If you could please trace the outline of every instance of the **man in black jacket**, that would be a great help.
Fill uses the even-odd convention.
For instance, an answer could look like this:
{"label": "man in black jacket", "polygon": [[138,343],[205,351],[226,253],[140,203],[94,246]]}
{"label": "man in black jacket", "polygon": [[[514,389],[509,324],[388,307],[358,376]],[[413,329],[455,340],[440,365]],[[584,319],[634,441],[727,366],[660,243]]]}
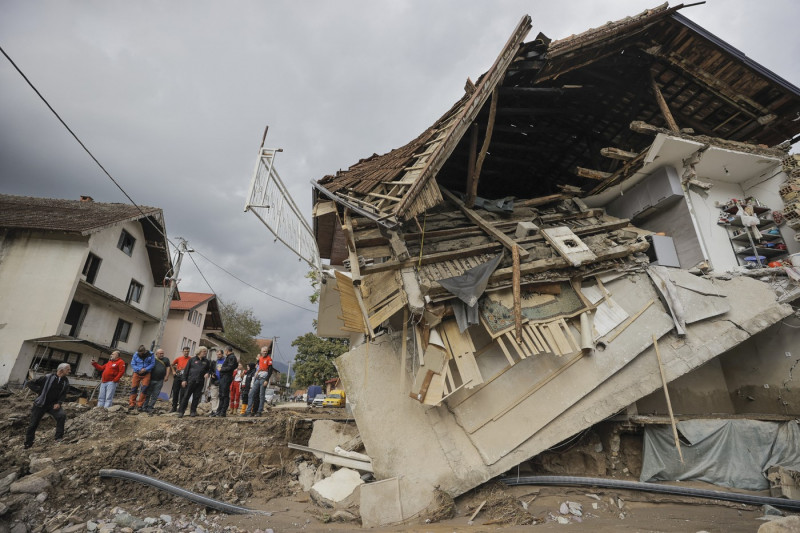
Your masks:
{"label": "man in black jacket", "polygon": [[208,349],[204,347],[200,347],[197,351],[195,356],[188,362],[184,370],[182,385],[184,392],[181,398],[178,413],[179,418],[183,417],[189,402],[189,397],[192,396],[190,416],[197,416],[197,407],[201,398],[205,380],[214,370],[212,364],[206,357]]}
{"label": "man in black jacket", "polygon": [[66,417],[62,405],[69,389],[69,381],[67,377],[72,369],[68,363],[62,363],[57,368],[56,373],[46,375],[39,378],[33,382],[34,387],[42,389],[39,395],[35,400],[31,412],[31,418],[23,447],[27,449],[33,445],[36,431],[41,420],[45,413],[50,414],[56,421],[55,441],[59,442],[63,439]]}
{"label": "man in black jacket", "polygon": [[225,349],[225,358],[219,370],[219,404],[216,415],[221,417],[225,417],[230,401],[230,389],[233,379],[233,374],[238,367],[238,360],[233,351],[232,347],[228,346]]}

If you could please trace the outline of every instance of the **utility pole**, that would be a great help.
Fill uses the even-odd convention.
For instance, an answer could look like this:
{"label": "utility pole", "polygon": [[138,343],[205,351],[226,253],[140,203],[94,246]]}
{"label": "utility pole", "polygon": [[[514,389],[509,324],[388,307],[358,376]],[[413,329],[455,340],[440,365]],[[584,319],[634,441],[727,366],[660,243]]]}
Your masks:
{"label": "utility pole", "polygon": [[155,343],[154,349],[160,347],[162,340],[166,323],[170,309],[170,305],[178,282],[178,277],[180,270],[183,256],[185,253],[193,251],[189,248],[186,240],[179,237],[180,242],[177,248],[177,258],[172,275],[165,279],[169,281],[169,286],[166,297],[166,301],[160,321]]}

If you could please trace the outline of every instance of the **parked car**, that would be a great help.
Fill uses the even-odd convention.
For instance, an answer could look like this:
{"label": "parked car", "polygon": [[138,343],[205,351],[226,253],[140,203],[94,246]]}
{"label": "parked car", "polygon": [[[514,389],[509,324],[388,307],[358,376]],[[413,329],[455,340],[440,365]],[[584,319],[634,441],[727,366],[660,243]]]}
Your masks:
{"label": "parked car", "polygon": [[325,394],[317,394],[312,401],[311,407],[322,407],[325,399]]}
{"label": "parked car", "polygon": [[332,390],[325,398],[322,405],[324,407],[345,407],[346,395],[344,390]]}
{"label": "parked car", "polygon": [[308,405],[311,406],[316,396],[322,393],[322,387],[317,385],[312,385],[308,387],[306,399]]}
{"label": "parked car", "polygon": [[265,403],[269,405],[276,405],[278,402],[278,396],[277,392],[273,389],[266,389],[264,395]]}

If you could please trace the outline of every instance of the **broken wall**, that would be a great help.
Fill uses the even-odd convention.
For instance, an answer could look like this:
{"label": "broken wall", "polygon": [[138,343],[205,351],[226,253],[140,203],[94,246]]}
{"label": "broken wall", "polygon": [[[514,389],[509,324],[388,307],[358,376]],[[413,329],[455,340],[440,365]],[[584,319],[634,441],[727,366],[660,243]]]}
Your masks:
{"label": "broken wall", "polygon": [[748,340],[721,356],[720,361],[732,402],[736,413],[766,413],[795,414],[800,413],[800,328],[800,320],[796,316],[785,318],[759,335]]}

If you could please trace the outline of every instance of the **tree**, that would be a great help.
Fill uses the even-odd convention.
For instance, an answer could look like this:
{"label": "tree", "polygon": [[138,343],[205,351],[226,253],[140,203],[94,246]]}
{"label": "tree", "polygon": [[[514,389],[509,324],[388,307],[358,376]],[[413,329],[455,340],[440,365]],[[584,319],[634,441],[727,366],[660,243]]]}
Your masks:
{"label": "tree", "polygon": [[323,338],[310,332],[293,340],[291,345],[298,348],[293,367],[295,374],[294,387],[305,387],[309,385],[323,385],[325,381],[335,378],[338,374],[333,362],[335,358],[349,350],[349,343],[347,339]]}
{"label": "tree", "polygon": [[261,331],[262,327],[261,322],[254,317],[253,309],[247,308],[240,308],[235,302],[231,302],[224,304],[218,299],[219,308],[224,328],[224,337],[246,351],[250,354],[258,354],[259,348],[254,339]]}

